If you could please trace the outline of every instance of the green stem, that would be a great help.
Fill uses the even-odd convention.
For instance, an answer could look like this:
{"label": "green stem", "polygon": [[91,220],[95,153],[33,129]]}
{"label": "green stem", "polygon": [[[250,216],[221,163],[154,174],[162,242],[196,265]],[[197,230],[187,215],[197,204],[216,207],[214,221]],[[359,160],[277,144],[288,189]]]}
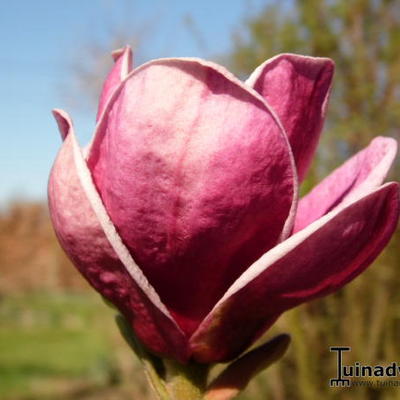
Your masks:
{"label": "green stem", "polygon": [[158,400],[230,400],[245,388],[251,379],[259,372],[282,357],[290,343],[290,337],[285,334],[279,335],[268,342],[250,351],[231,363],[207,388],[207,381],[211,364],[207,365],[191,362],[183,364],[173,360],[163,359],[149,352],[136,337],[130,325],[122,315],[117,315],[116,321],[121,333],[130,347],[136,354],[143,365],[146,377]]}
{"label": "green stem", "polygon": [[126,320],[122,315],[116,315],[116,321],[122,335],[127,343],[138,357],[143,366],[146,378],[157,397],[158,400],[172,400],[168,392],[164,381],[156,367],[162,361],[156,357],[147,352],[145,348],[140,344]]}
{"label": "green stem", "polygon": [[136,354],[143,365],[146,377],[158,400],[202,400],[206,387],[209,369],[209,365],[203,365],[195,363],[181,364],[172,360],[162,359],[148,352],[137,339],[129,324],[122,315],[117,315],[116,321],[121,333],[131,348]]}
{"label": "green stem", "polygon": [[166,383],[167,389],[171,396],[171,399],[176,400],[202,400],[206,388],[209,369],[209,365],[204,365],[195,363],[191,363],[184,365],[172,360],[164,360],[164,364],[166,368]]}
{"label": "green stem", "polygon": [[166,388],[165,383],[162,379],[157,373],[152,364],[149,360],[142,359],[142,363],[144,368],[145,375],[153,391],[156,395],[158,400],[172,400]]}

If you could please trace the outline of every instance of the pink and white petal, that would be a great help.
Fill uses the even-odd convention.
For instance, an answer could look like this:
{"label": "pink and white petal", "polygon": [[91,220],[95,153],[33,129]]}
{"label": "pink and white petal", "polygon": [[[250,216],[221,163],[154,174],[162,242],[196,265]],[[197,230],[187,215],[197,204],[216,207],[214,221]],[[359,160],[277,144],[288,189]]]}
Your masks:
{"label": "pink and white petal", "polygon": [[293,152],[300,182],[303,180],[313,157],[323,125],[334,69],[334,62],[327,58],[317,58],[291,54],[281,54],[265,62],[256,69],[246,82],[264,97],[278,115],[287,133]]}
{"label": "pink and white petal", "polygon": [[[153,352],[183,361],[188,358],[186,339],[168,313],[156,294],[130,256],[107,216],[93,185],[80,149],[77,144],[69,117],[65,113],[55,110],[56,119],[61,126],[66,137],[52,170],[50,177],[48,191],[51,218],[60,243],[75,265],[95,289],[119,308],[131,324],[139,339]],[[68,130],[63,129],[67,126]]]}
{"label": "pink and white petal", "polygon": [[116,50],[112,54],[115,63],[108,75],[103,85],[102,91],[100,96],[96,121],[99,120],[106,105],[113,93],[118,87],[123,80],[127,77],[132,68],[132,51],[130,47],[126,46],[125,48]]}
{"label": "pink and white petal", "polygon": [[359,197],[364,195],[373,189],[381,185],[385,178],[395,158],[397,150],[397,143],[394,139],[386,137],[377,137],[371,141],[370,145],[355,155],[334,171],[322,181],[308,194],[302,198],[299,202],[294,228],[294,232],[299,231],[328,212],[338,206],[343,206]]}
{"label": "pink and white petal", "polygon": [[331,212],[269,251],[253,264],[232,286],[201,325],[190,340],[194,359],[203,363],[229,360],[237,356],[266,330],[282,312],[309,300],[327,295],[337,290],[361,273],[377,256],[389,241],[398,223],[400,203],[398,183],[388,183],[370,193],[343,209]]}
{"label": "pink and white petal", "polygon": [[237,277],[260,256],[279,241],[283,226],[297,197],[297,183],[294,163],[287,139],[278,121],[261,96],[218,65],[198,59],[165,59],[152,61],[133,71],[115,94],[99,125],[88,160],[97,187],[104,203],[123,240],[166,305],[185,332],[190,334]]}
{"label": "pink and white petal", "polygon": [[52,113],[57,123],[62,140],[64,141],[68,135],[73,125],[70,116],[64,111],[60,109],[53,109]]}

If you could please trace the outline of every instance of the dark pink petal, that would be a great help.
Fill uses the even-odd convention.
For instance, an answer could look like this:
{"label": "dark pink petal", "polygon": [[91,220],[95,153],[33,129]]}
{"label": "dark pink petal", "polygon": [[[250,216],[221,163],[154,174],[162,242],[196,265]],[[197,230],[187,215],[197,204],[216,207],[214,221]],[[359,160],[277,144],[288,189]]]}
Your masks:
{"label": "dark pink petal", "polygon": [[282,312],[302,303],[334,292],[361,273],[377,256],[388,242],[396,227],[399,216],[399,183],[388,183],[342,209],[338,209],[326,215],[266,253],[258,260],[236,281],[201,325],[191,339],[191,347],[196,361],[203,362],[225,361],[236,357],[270,326]]}
{"label": "dark pink petal", "polygon": [[57,235],[62,246],[73,262],[90,283],[106,298],[117,306],[130,322],[140,340],[151,350],[157,353],[183,361],[188,358],[186,338],[171,318],[158,297],[130,256],[109,220],[91,181],[90,175],[75,139],[69,117],[56,110],[55,114],[58,122],[62,127],[69,126],[68,133],[51,173],[48,191],[51,218]]}
{"label": "dark pink petal", "polygon": [[104,109],[107,103],[115,90],[126,77],[132,68],[132,52],[130,47],[126,46],[125,48],[114,51],[112,54],[115,64],[109,73],[103,85],[102,91],[100,96],[97,115],[96,120],[99,120]]}
{"label": "dark pink petal", "polygon": [[382,184],[394,160],[397,150],[397,143],[394,139],[385,137],[378,137],[373,139],[369,146],[355,155],[318,184],[310,193],[302,198],[299,202],[294,228],[294,232],[299,231],[337,206],[342,206],[358,197],[360,197]]}
{"label": "dark pink petal", "polygon": [[282,54],[268,60],[255,70],[246,83],[252,87],[264,97],[278,115],[287,133],[292,149],[298,171],[299,181],[302,181],[309,167],[317,145],[324,120],[326,107],[331,85],[334,68],[334,63],[331,59],[309,57],[292,54]]}
{"label": "dark pink petal", "polygon": [[261,96],[249,88],[220,66],[197,59],[169,59],[154,61],[135,70],[124,83],[99,124],[88,161],[95,182],[105,205],[125,244],[181,327],[190,335],[216,302],[239,275],[260,256],[277,243],[297,193],[296,174],[288,142],[279,124],[269,110]]}

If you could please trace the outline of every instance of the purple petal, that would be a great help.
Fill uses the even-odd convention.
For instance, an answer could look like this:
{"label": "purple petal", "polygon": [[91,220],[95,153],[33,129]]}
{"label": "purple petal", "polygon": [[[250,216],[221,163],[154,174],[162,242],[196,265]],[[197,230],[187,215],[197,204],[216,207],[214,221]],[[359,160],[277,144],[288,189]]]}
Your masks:
{"label": "purple petal", "polygon": [[399,216],[399,183],[388,183],[344,208],[333,211],[291,237],[264,255],[255,263],[236,281],[201,325],[191,339],[191,345],[195,360],[202,362],[226,361],[237,356],[268,328],[282,312],[302,303],[334,292],[361,273],[377,256],[385,246],[395,230]]}
{"label": "purple petal", "polygon": [[154,61],[135,70],[124,83],[100,122],[88,161],[93,177],[104,203],[124,242],[179,324],[188,334],[192,332],[234,280],[261,255],[277,243],[297,195],[297,184],[292,155],[285,134],[261,97],[220,66],[197,59],[168,59]]}
{"label": "purple petal", "polygon": [[96,120],[99,120],[105,107],[115,90],[126,77],[132,69],[132,52],[130,47],[127,46],[123,49],[119,49],[113,52],[112,55],[115,63],[113,67],[109,73],[103,85],[102,91],[100,96],[97,115]]}
{"label": "purple petal", "polygon": [[[68,118],[60,125],[69,126],[68,133],[51,172],[48,191],[51,218],[57,235],[62,246],[73,262],[95,289],[117,306],[130,322],[140,340],[151,350],[157,353],[183,361],[188,357],[186,339],[170,316],[154,291],[127,252],[109,220],[91,181],[90,174],[83,159]],[[55,111],[59,124],[67,114]]]}
{"label": "purple petal", "polygon": [[358,153],[337,169],[322,181],[307,195],[302,198],[299,202],[295,223],[294,232],[299,231],[337,206],[342,206],[358,197],[360,197],[382,184],[394,160],[397,150],[397,143],[394,139],[385,137],[378,137],[373,139],[369,146]]}
{"label": "purple petal", "polygon": [[316,58],[290,54],[282,54],[268,60],[255,70],[246,83],[252,87],[264,97],[278,115],[287,133],[292,149],[298,171],[299,181],[302,181],[312,160],[319,138],[323,123],[334,70],[334,64],[332,60],[325,58]]}

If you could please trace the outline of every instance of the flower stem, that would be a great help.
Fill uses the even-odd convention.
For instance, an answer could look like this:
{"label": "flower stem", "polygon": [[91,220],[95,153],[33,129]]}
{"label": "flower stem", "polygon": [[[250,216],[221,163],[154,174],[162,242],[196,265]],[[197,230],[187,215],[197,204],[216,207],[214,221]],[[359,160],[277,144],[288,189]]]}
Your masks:
{"label": "flower stem", "polygon": [[129,324],[122,315],[117,315],[116,320],[117,324],[123,337],[142,363],[146,377],[158,400],[198,400],[202,399],[206,388],[208,374],[210,366],[192,362],[185,364],[181,364],[174,360],[162,359],[148,352],[137,339]]}
{"label": "flower stem", "polygon": [[206,388],[209,369],[209,365],[204,365],[195,363],[181,364],[172,360],[164,360],[164,364],[166,368],[166,383],[167,389],[171,396],[171,399],[176,400],[202,400],[204,392]]}

